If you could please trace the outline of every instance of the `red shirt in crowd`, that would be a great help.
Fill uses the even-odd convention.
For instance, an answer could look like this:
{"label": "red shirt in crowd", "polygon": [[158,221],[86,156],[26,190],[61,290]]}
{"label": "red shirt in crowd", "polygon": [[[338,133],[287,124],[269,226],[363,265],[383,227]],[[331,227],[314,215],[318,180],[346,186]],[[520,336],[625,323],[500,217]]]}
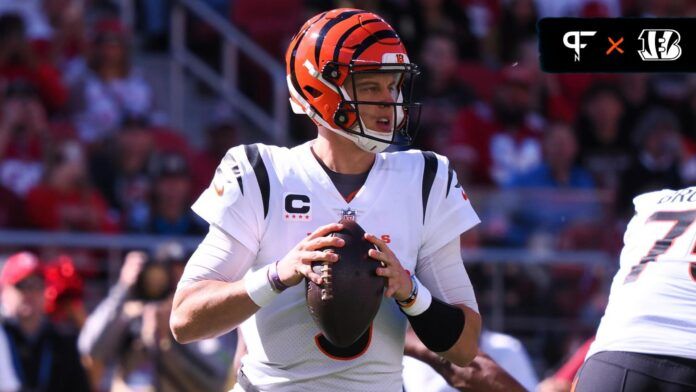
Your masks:
{"label": "red shirt in crowd", "polygon": [[116,231],[116,223],[109,219],[107,203],[104,198],[95,190],[91,189],[76,191],[60,192],[49,186],[41,184],[30,191],[26,199],[26,204],[30,222],[37,228],[51,230],[89,231],[110,232]]}
{"label": "red shirt in crowd", "polygon": [[55,111],[60,109],[67,103],[68,97],[68,91],[62,82],[59,70],[55,67],[46,63],[42,63],[32,68],[24,66],[0,66],[0,80],[10,81],[22,79],[31,83],[38,88],[42,101],[50,111]]}
{"label": "red shirt in crowd", "polygon": [[540,139],[543,128],[543,119],[531,114],[523,121],[523,125],[514,129],[508,129],[496,119],[490,106],[483,104],[478,104],[466,108],[461,111],[456,121],[451,135],[449,157],[454,160],[463,161],[469,172],[471,182],[479,184],[489,184],[504,183],[507,177],[518,172],[523,172],[533,167],[541,161],[541,152]]}

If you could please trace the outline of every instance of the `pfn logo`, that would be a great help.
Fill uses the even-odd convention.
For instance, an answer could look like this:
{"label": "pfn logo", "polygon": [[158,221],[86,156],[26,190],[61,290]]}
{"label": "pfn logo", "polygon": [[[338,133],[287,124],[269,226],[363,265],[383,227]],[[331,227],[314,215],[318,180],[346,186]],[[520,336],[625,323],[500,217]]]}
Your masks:
{"label": "pfn logo", "polygon": [[673,61],[679,58],[682,52],[681,48],[678,44],[680,40],[680,35],[677,31],[670,29],[643,29],[638,37],[642,42],[643,49],[638,51],[640,56],[643,61]]}
{"label": "pfn logo", "polygon": [[581,43],[581,37],[590,37],[595,35],[598,31],[570,31],[565,34],[563,38],[563,42],[566,47],[570,49],[574,50],[575,54],[574,61],[580,61],[580,55],[581,49],[585,48],[588,45],[585,43]]}

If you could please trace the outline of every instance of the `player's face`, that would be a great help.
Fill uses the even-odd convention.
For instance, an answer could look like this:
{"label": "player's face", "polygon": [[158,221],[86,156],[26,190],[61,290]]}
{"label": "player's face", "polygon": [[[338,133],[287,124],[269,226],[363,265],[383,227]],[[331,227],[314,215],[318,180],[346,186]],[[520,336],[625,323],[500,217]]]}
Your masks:
{"label": "player's face", "polygon": [[[392,103],[396,102],[399,94],[398,88],[400,73],[366,73],[364,74],[356,74],[347,80],[345,87],[352,100],[364,102],[379,102]],[[359,109],[360,115],[367,128],[380,132],[388,133],[392,131],[394,127],[395,117],[395,107],[391,105],[365,104],[359,104]]]}

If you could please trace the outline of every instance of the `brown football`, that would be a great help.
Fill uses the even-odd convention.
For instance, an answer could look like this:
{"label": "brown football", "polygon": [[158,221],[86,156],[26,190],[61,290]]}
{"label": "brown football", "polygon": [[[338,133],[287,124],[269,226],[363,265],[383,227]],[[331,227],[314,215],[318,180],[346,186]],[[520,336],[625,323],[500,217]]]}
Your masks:
{"label": "brown football", "polygon": [[345,246],[337,248],[331,247],[327,248],[339,255],[339,260],[334,263],[315,262],[312,266],[314,272],[323,277],[323,282],[320,286],[306,278],[306,298],[309,311],[324,336],[333,344],[339,347],[347,347],[356,341],[368,328],[379,310],[386,280],[374,272],[380,263],[368,257],[368,250],[375,247],[364,238],[365,231],[353,220],[342,219],[343,229],[329,235],[341,237],[345,242]]}

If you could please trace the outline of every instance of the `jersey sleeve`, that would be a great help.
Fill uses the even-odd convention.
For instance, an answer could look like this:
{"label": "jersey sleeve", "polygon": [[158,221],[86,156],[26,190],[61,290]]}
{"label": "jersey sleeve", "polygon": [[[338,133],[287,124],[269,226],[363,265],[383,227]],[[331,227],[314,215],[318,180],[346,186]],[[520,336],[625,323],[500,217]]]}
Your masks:
{"label": "jersey sleeve", "polygon": [[214,280],[228,282],[233,282],[242,278],[252,265],[256,256],[240,242],[215,225],[211,225],[209,232],[188,260],[177,287],[182,287],[203,280]]}
{"label": "jersey sleeve", "polygon": [[431,254],[480,222],[479,218],[472,206],[468,196],[458,181],[456,174],[445,157],[429,152],[424,152],[423,194],[424,218],[424,225],[422,241],[419,251],[419,258]]}
{"label": "jersey sleeve", "polygon": [[[260,188],[254,168],[247,156],[248,146],[238,146],[229,150],[217,168],[211,183],[203,192],[193,205],[192,210],[209,223],[218,227],[228,234],[236,239],[255,254],[259,249],[261,237],[263,233],[264,215],[262,199]],[[257,153],[256,159],[261,160],[256,149]]]}
{"label": "jersey sleeve", "polygon": [[458,239],[452,239],[451,241],[431,254],[419,259],[416,268],[416,274],[419,280],[426,286],[433,296],[449,304],[464,304],[478,313],[478,306],[473,287],[461,257],[461,251]]}

